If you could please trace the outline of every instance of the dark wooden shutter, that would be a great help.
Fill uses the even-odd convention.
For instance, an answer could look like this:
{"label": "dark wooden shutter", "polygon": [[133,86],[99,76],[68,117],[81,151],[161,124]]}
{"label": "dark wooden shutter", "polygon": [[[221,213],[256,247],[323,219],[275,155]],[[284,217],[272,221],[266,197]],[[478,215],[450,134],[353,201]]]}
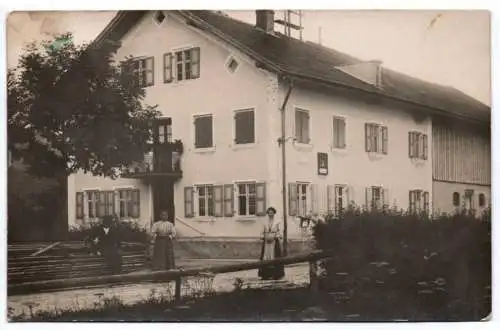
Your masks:
{"label": "dark wooden shutter", "polygon": [[374,207],[372,199],[372,189],[371,187],[367,187],[365,191],[365,204],[368,210],[370,210]]}
{"label": "dark wooden shutter", "polygon": [[424,213],[425,211],[428,215],[430,210],[429,207],[429,192],[425,192],[423,193],[424,205]]}
{"label": "dark wooden shutter", "polygon": [[223,215],[223,186],[221,185],[217,185],[213,187],[214,208],[214,216],[217,217],[222,217]]}
{"label": "dark wooden shutter", "polygon": [[254,110],[246,110],[244,111],[240,111],[236,113],[234,117],[235,121],[235,143],[238,144],[255,143],[255,131],[254,114]]}
{"label": "dark wooden shutter", "polygon": [[105,194],[106,198],[105,199],[106,209],[105,214],[108,215],[113,215],[114,213],[114,208],[115,196],[114,191],[106,191]]}
{"label": "dark wooden shutter", "polygon": [[104,191],[98,191],[100,192],[96,192],[97,202],[97,217],[102,217],[106,215],[106,205],[105,200],[106,196]]}
{"label": "dark wooden shutter", "polygon": [[409,193],[409,210],[411,213],[415,211],[415,192],[414,190],[410,190]]}
{"label": "dark wooden shutter", "polygon": [[305,136],[304,141],[306,144],[310,143],[311,139],[310,135],[311,133],[309,127],[310,129],[310,119],[309,112],[303,112],[304,119],[303,126],[304,138]]}
{"label": "dark wooden shutter", "polygon": [[335,186],[333,185],[328,185],[327,188],[327,207],[328,213],[332,213],[335,212],[335,204],[336,206],[335,199]]}
{"label": "dark wooden shutter", "polygon": [[384,125],[381,129],[382,139],[382,153],[384,154],[388,154],[388,128],[385,126]]}
{"label": "dark wooden shutter", "polygon": [[194,188],[192,187],[185,187],[184,190],[184,214],[186,218],[190,218],[194,217]]}
{"label": "dark wooden shutter", "polygon": [[257,183],[256,186],[256,215],[259,216],[264,216],[266,213],[266,184],[264,183]]}
{"label": "dark wooden shutter", "polygon": [[203,116],[195,118],[195,148],[208,148],[213,146],[213,127],[212,116]]}
{"label": "dark wooden shutter", "polygon": [[415,156],[414,153],[415,136],[414,132],[409,132],[408,135],[408,152],[409,158],[413,158]]}
{"label": "dark wooden shutter", "polygon": [[370,124],[366,123],[365,124],[365,151],[367,152],[371,152],[372,148],[371,144],[372,141],[370,131]]}
{"label": "dark wooden shutter", "polygon": [[340,143],[339,147],[341,148],[345,148],[346,146],[346,123],[344,118],[341,118],[339,121],[339,135]]}
{"label": "dark wooden shutter", "polygon": [[135,189],[131,191],[132,208],[130,216],[134,218],[139,218],[140,216],[140,191],[139,189]]}
{"label": "dark wooden shutter", "polygon": [[231,184],[227,184],[223,186],[224,192],[224,216],[227,217],[232,217],[234,214],[234,186]]}
{"label": "dark wooden shutter", "polygon": [[171,83],[173,80],[172,64],[172,60],[173,56],[172,53],[167,53],[165,54],[164,55],[164,83]]}
{"label": "dark wooden shutter", "polygon": [[146,77],[145,86],[150,86],[154,85],[154,57],[150,57],[145,59],[145,63],[146,67],[145,66],[146,73]]}
{"label": "dark wooden shutter", "polygon": [[84,217],[84,193],[82,192],[77,192],[76,195],[76,218],[79,219],[83,219]]}
{"label": "dark wooden shutter", "polygon": [[201,66],[200,47],[196,47],[191,50],[191,79],[195,79],[200,77]]}
{"label": "dark wooden shutter", "polygon": [[289,183],[288,187],[289,189],[288,196],[289,194],[289,215],[292,216],[296,216],[297,214],[298,205],[297,200],[297,184],[295,183]]}
{"label": "dark wooden shutter", "polygon": [[426,160],[428,159],[428,137],[426,133],[425,135],[424,133],[422,142],[423,144],[423,159]]}

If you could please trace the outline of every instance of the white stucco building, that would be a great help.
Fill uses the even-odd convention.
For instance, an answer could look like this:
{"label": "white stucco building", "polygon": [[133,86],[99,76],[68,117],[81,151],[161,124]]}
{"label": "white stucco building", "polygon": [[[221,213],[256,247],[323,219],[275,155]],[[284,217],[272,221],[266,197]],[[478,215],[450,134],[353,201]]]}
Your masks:
{"label": "white stucco building", "polygon": [[[453,210],[452,192],[474,189],[490,196],[490,165],[489,136],[478,138],[473,132],[474,139],[487,146],[479,151],[470,146],[463,160],[478,159],[470,169],[471,178],[438,176],[440,156],[433,150],[443,145],[433,140],[439,129],[432,127],[436,119],[456,118],[468,126],[477,123],[478,127],[489,127],[489,107],[453,89],[423,82],[383,68],[379,62],[364,62],[322,46],[290,38],[274,31],[273,11],[258,11],[255,27],[210,11],[119,12],[95,42],[108,38],[122,42],[115,59],[131,55],[137,58],[136,68],[140,82],[146,89],[146,104],[158,104],[163,119],[157,125],[157,146],[147,163],[115,180],[78,173],[71,176],[68,185],[69,225],[78,225],[104,214],[114,213],[149,227],[162,209],[167,209],[183,236],[255,237],[259,235],[266,208],[272,206],[277,209],[279,217],[286,217],[289,237],[300,237],[298,215],[338,211],[349,203],[379,207],[386,205],[405,208]],[[435,189],[442,199],[433,198]]]}

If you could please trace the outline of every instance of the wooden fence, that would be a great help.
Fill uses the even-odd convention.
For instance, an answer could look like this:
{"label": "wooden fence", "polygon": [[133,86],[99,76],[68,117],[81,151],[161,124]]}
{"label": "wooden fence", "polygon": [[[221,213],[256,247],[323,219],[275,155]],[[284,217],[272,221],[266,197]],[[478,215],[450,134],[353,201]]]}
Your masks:
{"label": "wooden fence", "polygon": [[310,266],[311,288],[317,290],[316,273],[316,261],[329,257],[325,252],[317,250],[309,253],[279,258],[274,260],[239,263],[229,265],[215,266],[183,270],[176,270],[156,271],[145,273],[133,273],[114,275],[107,275],[87,277],[79,277],[38,281],[23,283],[8,283],[8,295],[15,295],[48,291],[54,291],[102,285],[118,285],[134,284],[146,282],[166,282],[175,281],[175,296],[176,300],[180,300],[181,294],[181,281],[183,277],[202,276],[208,273],[213,274],[229,273],[246,270],[255,269],[265,265],[287,265],[305,262],[309,262]]}
{"label": "wooden fence", "polygon": [[[10,249],[8,255],[8,284],[17,284],[29,282],[34,282],[54,280],[60,280],[105,275],[109,273],[106,267],[102,256],[90,255],[88,251],[82,247],[81,243],[73,242],[65,242],[42,254],[36,256],[36,250],[40,251],[44,247],[39,245],[26,246],[15,249]],[[146,247],[144,245],[131,243],[125,243],[122,247],[122,273],[127,273],[138,270],[145,269],[147,265]]]}

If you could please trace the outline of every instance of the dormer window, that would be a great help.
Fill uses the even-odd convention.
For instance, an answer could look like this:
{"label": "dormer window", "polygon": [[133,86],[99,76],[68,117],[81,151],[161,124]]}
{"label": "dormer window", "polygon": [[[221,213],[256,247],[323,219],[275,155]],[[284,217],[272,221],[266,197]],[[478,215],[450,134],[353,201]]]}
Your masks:
{"label": "dormer window", "polygon": [[166,16],[163,12],[164,11],[157,11],[154,16],[154,21],[158,24],[160,24],[165,20]]}
{"label": "dormer window", "polygon": [[200,77],[200,48],[198,47],[182,50],[171,53],[164,54],[164,83],[170,83],[174,81],[178,81],[196,79]]}

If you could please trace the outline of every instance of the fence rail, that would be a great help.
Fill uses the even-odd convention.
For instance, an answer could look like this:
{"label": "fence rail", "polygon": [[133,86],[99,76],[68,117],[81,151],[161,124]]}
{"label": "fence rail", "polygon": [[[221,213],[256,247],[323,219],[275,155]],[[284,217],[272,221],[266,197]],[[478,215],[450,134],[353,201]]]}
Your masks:
{"label": "fence rail", "polygon": [[271,265],[287,265],[305,262],[310,262],[311,285],[314,286],[314,268],[317,261],[329,257],[324,251],[317,250],[310,253],[284,257],[273,260],[238,263],[229,265],[213,266],[183,270],[177,270],[155,271],[147,273],[133,273],[125,274],[75,278],[40,281],[25,283],[14,283],[8,285],[8,295],[16,295],[49,291],[65,290],[75,288],[88,287],[102,285],[118,285],[135,284],[145,282],[166,282],[175,281],[175,296],[176,300],[180,300],[181,286],[181,281],[183,277],[198,276],[208,273],[215,274],[228,273],[245,270],[256,269],[262,266]]}

